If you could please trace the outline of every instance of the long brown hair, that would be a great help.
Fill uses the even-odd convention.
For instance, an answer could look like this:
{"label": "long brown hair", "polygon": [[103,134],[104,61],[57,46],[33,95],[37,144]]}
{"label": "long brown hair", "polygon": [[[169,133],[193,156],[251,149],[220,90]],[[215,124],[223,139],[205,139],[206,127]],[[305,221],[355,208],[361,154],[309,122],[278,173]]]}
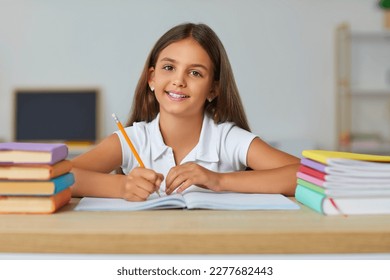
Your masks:
{"label": "long brown hair", "polygon": [[159,111],[159,104],[154,94],[150,89],[148,84],[149,72],[150,67],[155,67],[158,57],[162,50],[172,43],[188,38],[192,38],[200,44],[208,54],[214,66],[214,80],[217,85],[217,95],[211,102],[205,101],[205,111],[216,123],[227,122],[233,122],[238,126],[248,131],[250,131],[246,116],[228,57],[225,48],[214,31],[208,26],[204,24],[185,23],[174,27],[165,33],[156,43],[152,49],[147,59],[136,88],[129,119],[126,124],[128,126],[136,122],[144,121],[149,122],[156,118]]}

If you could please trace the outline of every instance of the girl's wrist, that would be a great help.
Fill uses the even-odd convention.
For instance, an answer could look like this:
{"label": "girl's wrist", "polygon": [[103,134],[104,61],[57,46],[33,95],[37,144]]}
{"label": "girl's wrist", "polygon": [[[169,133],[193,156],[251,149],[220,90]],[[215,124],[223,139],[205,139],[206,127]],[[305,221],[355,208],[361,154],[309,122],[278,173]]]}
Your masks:
{"label": "girl's wrist", "polygon": [[127,177],[126,175],[118,174],[117,176],[116,174],[117,180],[118,180],[116,185],[119,186],[118,191],[118,196],[121,198],[125,198],[126,189]]}
{"label": "girl's wrist", "polygon": [[214,187],[214,191],[221,192],[226,190],[226,173],[220,173],[216,172],[216,183]]}

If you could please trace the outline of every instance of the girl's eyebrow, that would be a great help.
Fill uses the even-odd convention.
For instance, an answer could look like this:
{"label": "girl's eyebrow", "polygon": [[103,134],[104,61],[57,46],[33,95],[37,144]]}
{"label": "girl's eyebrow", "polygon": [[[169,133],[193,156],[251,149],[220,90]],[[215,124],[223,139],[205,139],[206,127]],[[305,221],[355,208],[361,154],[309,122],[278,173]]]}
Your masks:
{"label": "girl's eyebrow", "polygon": [[[173,63],[177,63],[178,62],[174,59],[167,57],[162,58],[160,61],[165,61]],[[205,65],[201,64],[192,64],[188,66],[191,67],[199,67],[205,69],[207,72],[208,70],[208,69]]]}

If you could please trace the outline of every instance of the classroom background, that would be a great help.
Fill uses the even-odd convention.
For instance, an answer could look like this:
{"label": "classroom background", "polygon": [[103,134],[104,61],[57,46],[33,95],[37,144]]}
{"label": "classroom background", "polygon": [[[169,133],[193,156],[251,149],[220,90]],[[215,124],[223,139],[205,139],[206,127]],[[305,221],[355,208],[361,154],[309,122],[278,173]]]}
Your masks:
{"label": "classroom background", "polygon": [[[201,0],[197,1],[179,0],[111,0],[54,0],[0,0],[0,141],[11,141],[13,137],[13,95],[16,88],[100,88],[100,109],[99,138],[103,138],[117,129],[111,115],[114,111],[124,122],[127,118],[131,105],[134,90],[148,53],[157,39],[172,26],[184,22],[206,23],[216,31],[227,50],[252,130],[265,140],[292,154],[299,155],[301,150],[313,148],[336,149],[339,136],[337,130],[337,90],[335,32],[340,24],[347,23],[353,31],[378,33],[384,30],[384,12],[375,0],[278,0]],[[389,69],[381,79],[384,87],[390,88]],[[381,59],[390,69],[390,56]],[[388,110],[390,113],[390,101],[385,101]]]}

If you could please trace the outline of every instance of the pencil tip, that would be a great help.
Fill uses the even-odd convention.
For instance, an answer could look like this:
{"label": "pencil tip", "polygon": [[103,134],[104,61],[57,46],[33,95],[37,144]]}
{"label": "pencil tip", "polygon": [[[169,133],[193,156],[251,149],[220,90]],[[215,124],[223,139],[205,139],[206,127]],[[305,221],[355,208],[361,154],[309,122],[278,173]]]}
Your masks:
{"label": "pencil tip", "polygon": [[117,120],[118,122],[118,119],[115,113],[113,113],[112,116],[116,122]]}

